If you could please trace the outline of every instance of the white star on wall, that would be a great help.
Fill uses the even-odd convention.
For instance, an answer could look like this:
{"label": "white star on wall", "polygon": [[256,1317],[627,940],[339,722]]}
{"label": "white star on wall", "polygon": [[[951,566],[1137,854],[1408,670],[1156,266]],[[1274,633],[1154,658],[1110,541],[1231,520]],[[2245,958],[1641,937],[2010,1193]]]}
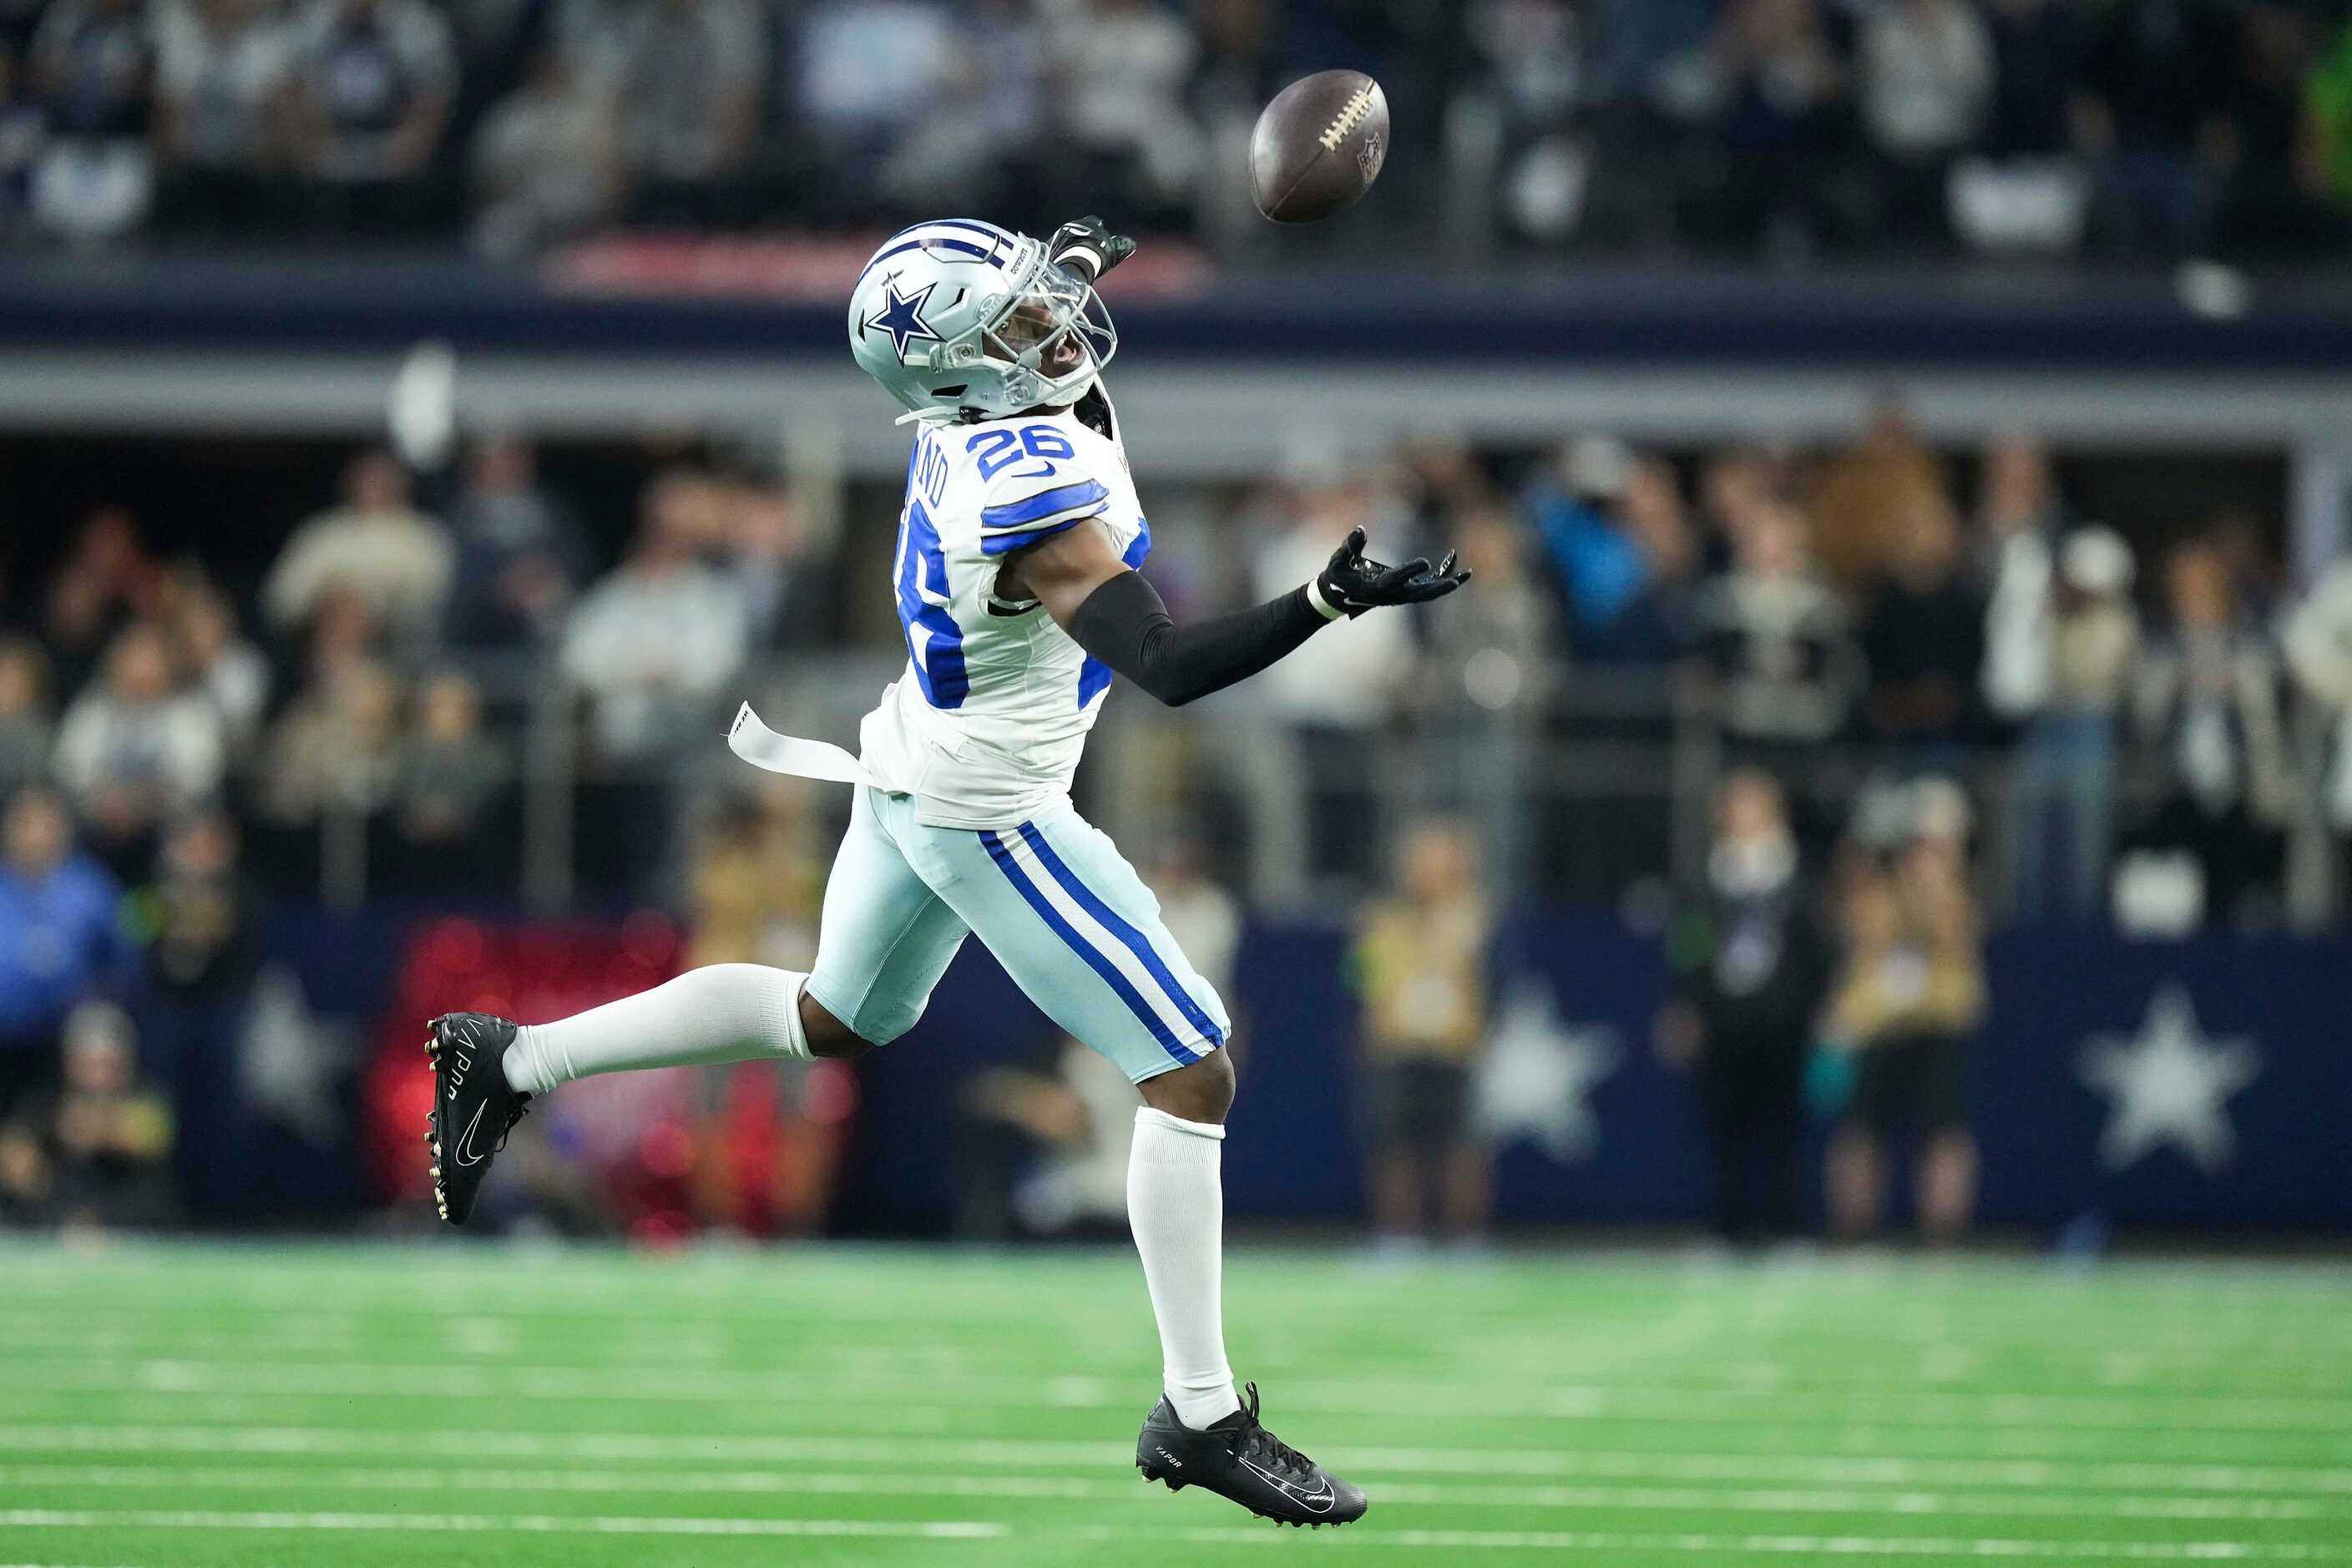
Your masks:
{"label": "white star on wall", "polygon": [[1525,1136],[1563,1164],[1589,1158],[1597,1150],[1601,1130],[1589,1100],[1592,1089],[1614,1071],[1621,1057],[1615,1030],[1606,1026],[1564,1026],[1549,988],[1522,983],[1508,993],[1486,1043],[1486,1055],[1475,1085],[1475,1118],[1480,1133],[1496,1149]]}
{"label": "white star on wall", "polygon": [[2168,1143],[2201,1171],[2212,1175],[2233,1159],[2237,1142],[2227,1111],[2227,1100],[2258,1076],[2262,1058],[2248,1037],[2204,1037],[2188,990],[2174,981],[2155,992],[2137,1036],[2095,1036],[2085,1042],[2077,1060],[2082,1081],[2108,1098],[2111,1110],[2100,1142],[2101,1159],[2109,1172],[2120,1172]]}
{"label": "white star on wall", "polygon": [[357,1058],[356,1032],[345,1022],[320,1018],[311,1009],[299,977],[281,964],[265,966],[256,982],[244,1022],[240,1044],[240,1079],[248,1103],[266,1117],[285,1125],[314,1147],[326,1147],[347,1136],[335,1091],[339,1080]]}

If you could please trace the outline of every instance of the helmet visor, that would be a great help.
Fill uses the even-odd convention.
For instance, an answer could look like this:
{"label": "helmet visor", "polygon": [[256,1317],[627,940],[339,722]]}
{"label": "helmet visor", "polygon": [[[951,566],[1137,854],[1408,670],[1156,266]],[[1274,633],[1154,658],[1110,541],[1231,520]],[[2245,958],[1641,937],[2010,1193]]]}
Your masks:
{"label": "helmet visor", "polygon": [[1106,363],[1116,347],[1117,335],[1108,312],[1090,286],[1059,267],[1048,263],[985,333],[992,355],[1023,365],[1051,381],[1061,381],[1083,369],[1089,356],[1097,368]]}

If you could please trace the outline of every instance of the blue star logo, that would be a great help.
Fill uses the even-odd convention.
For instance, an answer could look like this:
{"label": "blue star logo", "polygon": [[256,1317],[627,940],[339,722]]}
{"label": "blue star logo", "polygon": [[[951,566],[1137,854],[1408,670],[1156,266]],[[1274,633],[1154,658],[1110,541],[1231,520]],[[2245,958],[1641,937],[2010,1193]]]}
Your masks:
{"label": "blue star logo", "polygon": [[901,296],[893,282],[886,283],[886,306],[881,311],[868,316],[861,324],[861,333],[877,328],[892,336],[895,352],[903,362],[909,341],[918,339],[936,342],[945,342],[922,317],[922,310],[937,284],[927,284],[913,296]]}

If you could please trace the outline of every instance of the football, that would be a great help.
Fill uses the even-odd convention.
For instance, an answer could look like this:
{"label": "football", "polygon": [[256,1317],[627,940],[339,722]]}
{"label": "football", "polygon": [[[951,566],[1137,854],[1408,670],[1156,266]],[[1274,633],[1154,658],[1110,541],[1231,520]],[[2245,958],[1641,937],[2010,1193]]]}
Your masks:
{"label": "football", "polygon": [[1381,87],[1368,76],[1352,70],[1330,70],[1308,76],[1286,88],[1267,105],[1255,124],[1251,145],[1252,195],[1260,213],[1278,223],[1304,223],[1321,219],[1361,198],[1382,167],[1389,142],[1389,110]]}

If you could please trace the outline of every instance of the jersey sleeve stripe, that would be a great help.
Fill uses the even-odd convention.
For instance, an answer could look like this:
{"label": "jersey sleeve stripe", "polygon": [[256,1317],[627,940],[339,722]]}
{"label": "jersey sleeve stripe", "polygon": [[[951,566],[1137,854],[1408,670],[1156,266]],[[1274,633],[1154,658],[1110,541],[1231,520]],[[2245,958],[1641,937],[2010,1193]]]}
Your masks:
{"label": "jersey sleeve stripe", "polygon": [[1087,480],[1035,493],[1020,500],[983,508],[981,521],[983,531],[1034,525],[1066,511],[1104,508],[1108,505],[1108,491],[1099,481]]}
{"label": "jersey sleeve stripe", "polygon": [[983,535],[981,543],[982,553],[988,556],[1000,555],[1022,549],[1053,535],[1066,531],[1089,517],[1097,515],[1097,511],[1087,511],[1057,520],[1041,526],[1024,529],[1018,531]]}

